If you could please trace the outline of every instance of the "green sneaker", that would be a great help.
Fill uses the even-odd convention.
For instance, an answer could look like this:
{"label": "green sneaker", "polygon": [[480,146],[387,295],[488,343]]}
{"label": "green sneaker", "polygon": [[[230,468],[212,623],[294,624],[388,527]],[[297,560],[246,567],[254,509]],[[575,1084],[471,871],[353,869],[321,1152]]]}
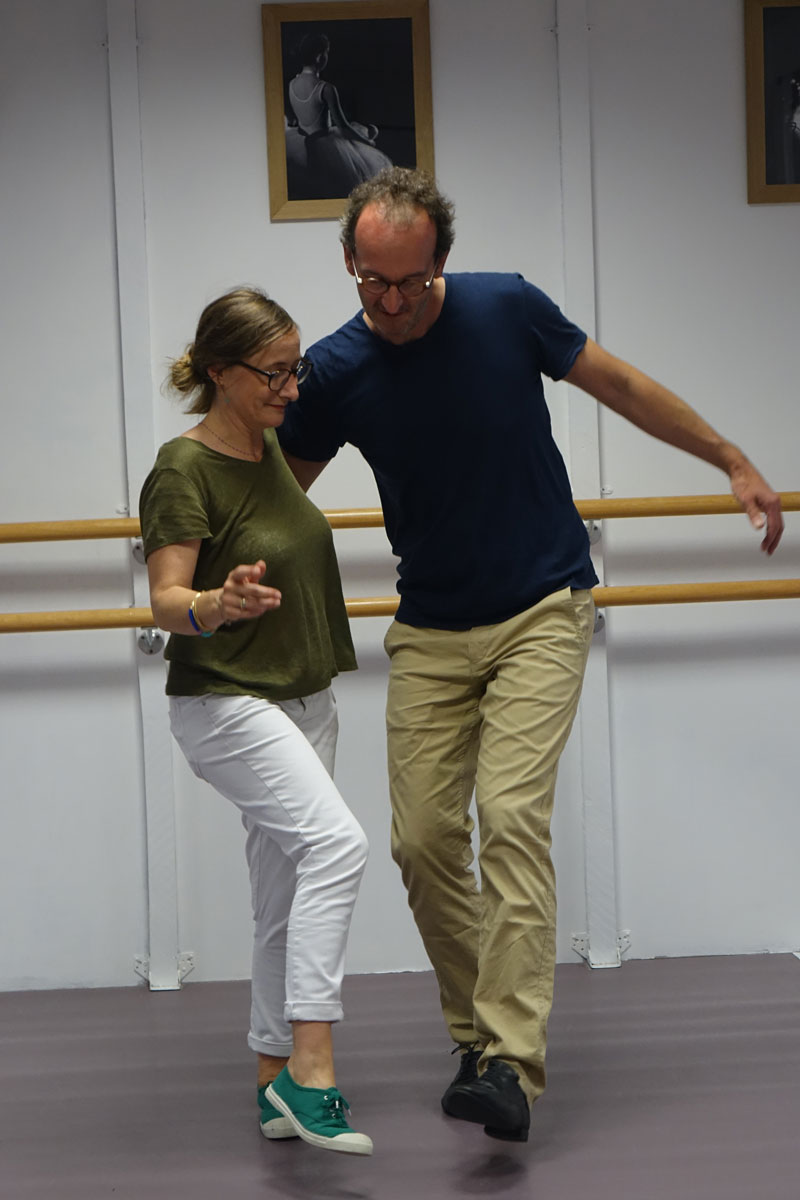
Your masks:
{"label": "green sneaker", "polygon": [[297,1135],[291,1122],[278,1111],[266,1098],[266,1085],[258,1088],[259,1119],[261,1132],[265,1138],[272,1140],[296,1137]]}
{"label": "green sneaker", "polygon": [[335,1087],[324,1089],[302,1087],[293,1080],[286,1066],[267,1089],[266,1095],[269,1102],[288,1119],[297,1135],[308,1143],[321,1148],[353,1154],[372,1155],[373,1147],[371,1139],[365,1134],[354,1132],[347,1123],[345,1111],[349,1109],[346,1101]]}

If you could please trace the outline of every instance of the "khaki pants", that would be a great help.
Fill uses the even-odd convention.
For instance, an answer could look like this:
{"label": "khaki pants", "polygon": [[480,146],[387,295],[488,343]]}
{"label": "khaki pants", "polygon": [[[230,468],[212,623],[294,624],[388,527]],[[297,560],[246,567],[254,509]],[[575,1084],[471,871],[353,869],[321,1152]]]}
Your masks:
{"label": "khaki pants", "polygon": [[[392,855],[401,868],[412,911],[438,980],[444,1017],[455,1042],[479,1042],[486,1057],[499,1057],[519,1070],[522,1086],[532,1100],[545,1089],[546,1026],[552,1002],[555,955],[555,877],[550,855],[550,825],[558,763],[576,713],[594,620],[592,593],[566,588],[506,622],[459,631],[445,631],[392,623],[384,642],[391,664],[387,709],[389,771],[393,810]],[[471,822],[468,811],[474,786],[478,818],[480,887],[472,870]]]}

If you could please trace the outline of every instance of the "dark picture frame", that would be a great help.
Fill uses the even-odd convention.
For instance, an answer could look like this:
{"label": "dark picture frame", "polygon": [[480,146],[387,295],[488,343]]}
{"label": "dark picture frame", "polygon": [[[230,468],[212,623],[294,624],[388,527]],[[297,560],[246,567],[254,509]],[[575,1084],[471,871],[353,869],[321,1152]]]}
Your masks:
{"label": "dark picture frame", "polygon": [[271,220],[339,218],[351,188],[389,164],[434,170],[428,0],[324,0],[306,3],[262,5],[270,212]]}
{"label": "dark picture frame", "polygon": [[746,77],[748,199],[749,204],[800,202],[800,4],[794,0],[745,0],[745,55]]}

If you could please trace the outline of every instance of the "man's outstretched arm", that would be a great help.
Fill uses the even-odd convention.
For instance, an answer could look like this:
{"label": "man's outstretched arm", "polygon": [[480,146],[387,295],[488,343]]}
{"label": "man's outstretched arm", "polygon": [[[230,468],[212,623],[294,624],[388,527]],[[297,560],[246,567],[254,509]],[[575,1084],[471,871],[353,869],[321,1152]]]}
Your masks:
{"label": "man's outstretched arm", "polygon": [[732,492],[756,529],[766,528],[761,547],[768,554],[772,554],[780,541],[784,526],[779,497],[742,451],[719,434],[693,409],[676,395],[628,363],[611,355],[590,338],[586,343],[566,377],[567,382],[579,387],[650,435],[700,458],[724,471],[729,477]]}

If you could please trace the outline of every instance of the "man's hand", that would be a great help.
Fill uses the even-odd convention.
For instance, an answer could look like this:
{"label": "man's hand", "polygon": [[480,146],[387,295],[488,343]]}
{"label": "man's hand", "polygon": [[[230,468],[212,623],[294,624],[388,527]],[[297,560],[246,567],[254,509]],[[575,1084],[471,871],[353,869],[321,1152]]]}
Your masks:
{"label": "man's hand", "polygon": [[779,544],[784,527],[780,498],[748,459],[744,459],[730,469],[731,491],[747,514],[754,528],[760,530],[766,526],[765,534],[760,548],[770,556]]}

